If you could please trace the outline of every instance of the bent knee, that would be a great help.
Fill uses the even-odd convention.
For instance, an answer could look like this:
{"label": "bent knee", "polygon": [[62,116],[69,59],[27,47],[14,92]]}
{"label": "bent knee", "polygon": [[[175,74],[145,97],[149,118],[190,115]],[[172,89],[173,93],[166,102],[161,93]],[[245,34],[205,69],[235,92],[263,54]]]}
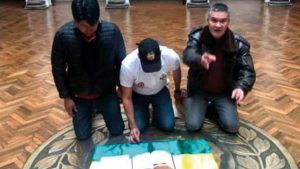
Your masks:
{"label": "bent knee", "polygon": [[90,126],[88,125],[84,127],[82,126],[73,124],[74,130],[77,140],[84,141],[82,140],[86,140],[91,137],[92,134],[91,131],[92,130]]}
{"label": "bent knee", "polygon": [[236,134],[238,132],[239,128],[239,124],[237,123],[235,124],[227,125],[223,125],[222,128],[225,132],[233,134]]}
{"label": "bent knee", "polygon": [[116,126],[113,128],[109,129],[110,135],[114,136],[118,136],[123,134],[124,128],[124,124],[122,125]]}
{"label": "bent knee", "polygon": [[78,131],[80,132],[76,131],[78,132],[75,131],[75,133],[77,140],[82,141],[86,140],[90,138],[92,134],[91,135],[91,131],[86,132]]}
{"label": "bent knee", "polygon": [[187,130],[192,132],[200,130],[202,126],[202,123],[198,123],[200,122],[196,123],[186,123],[186,126]]}
{"label": "bent knee", "polygon": [[164,123],[157,126],[160,130],[167,131],[172,131],[174,129],[175,125],[175,121],[171,121],[173,122]]}
{"label": "bent knee", "polygon": [[92,135],[88,135],[82,136],[83,135],[78,136],[78,134],[76,137],[78,141],[84,141],[90,138],[91,136]]}

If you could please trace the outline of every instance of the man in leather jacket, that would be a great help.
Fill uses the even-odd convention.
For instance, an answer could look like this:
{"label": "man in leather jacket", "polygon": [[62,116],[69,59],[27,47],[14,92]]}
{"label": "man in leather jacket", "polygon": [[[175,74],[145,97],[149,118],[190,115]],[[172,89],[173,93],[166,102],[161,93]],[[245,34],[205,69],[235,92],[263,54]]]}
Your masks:
{"label": "man in leather jacket", "polygon": [[91,136],[92,126],[92,118],[95,111],[102,114],[107,127],[111,135],[119,135],[123,133],[124,127],[124,123],[121,115],[119,99],[116,90],[116,85],[119,85],[119,73],[122,60],[125,58],[126,54],[123,38],[118,27],[112,23],[104,21],[99,21],[99,5],[97,0],[74,0],[72,3],[72,12],[74,20],[67,23],[58,30],[54,38],[51,57],[52,71],[55,83],[60,96],[64,101],[64,106],[67,112],[73,119],[73,124],[76,136],[78,140],[86,140]]}
{"label": "man in leather jacket", "polygon": [[239,119],[236,105],[242,101],[246,95],[251,89],[255,81],[256,76],[250,51],[250,44],[242,37],[229,29],[230,15],[227,5],[220,3],[216,3],[210,8],[207,19],[208,25],[203,28],[198,28],[190,33],[186,48],[183,53],[183,62],[189,66],[188,79],[188,97],[185,101],[185,108],[186,126],[189,131],[196,131],[201,128],[206,114],[208,108],[213,110],[216,114],[218,125],[225,131],[229,133],[236,133],[239,128]]}

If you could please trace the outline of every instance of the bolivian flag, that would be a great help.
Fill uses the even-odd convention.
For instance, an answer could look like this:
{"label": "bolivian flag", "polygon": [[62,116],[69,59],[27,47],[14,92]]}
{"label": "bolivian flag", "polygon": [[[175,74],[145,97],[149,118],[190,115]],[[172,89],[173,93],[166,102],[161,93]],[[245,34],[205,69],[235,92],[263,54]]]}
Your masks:
{"label": "bolivian flag", "polygon": [[155,169],[163,166],[170,169],[219,169],[213,157],[211,148],[206,140],[200,139],[192,139],[190,140],[172,140],[151,142],[147,142],[136,144],[125,143],[123,144],[101,145],[96,146],[93,153],[93,157],[90,169]]}

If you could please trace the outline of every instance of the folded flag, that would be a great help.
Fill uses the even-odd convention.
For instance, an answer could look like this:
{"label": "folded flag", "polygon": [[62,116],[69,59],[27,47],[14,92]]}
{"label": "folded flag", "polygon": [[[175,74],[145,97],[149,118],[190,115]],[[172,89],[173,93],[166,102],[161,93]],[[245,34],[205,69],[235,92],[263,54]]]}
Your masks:
{"label": "folded flag", "polygon": [[91,164],[90,169],[155,169],[156,167],[165,166],[171,169],[219,169],[214,159],[210,145],[203,139],[190,139],[188,140],[172,140],[149,142],[145,142],[137,144],[123,143],[125,144],[97,145],[94,150]]}

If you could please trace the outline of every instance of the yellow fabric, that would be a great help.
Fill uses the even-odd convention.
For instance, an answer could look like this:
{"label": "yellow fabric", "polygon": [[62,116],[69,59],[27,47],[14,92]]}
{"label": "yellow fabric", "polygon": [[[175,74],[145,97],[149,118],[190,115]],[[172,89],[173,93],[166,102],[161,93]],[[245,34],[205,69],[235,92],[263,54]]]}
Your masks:
{"label": "yellow fabric", "polygon": [[181,164],[182,169],[218,169],[218,167],[216,163],[212,154],[184,154],[179,156],[181,156]]}

